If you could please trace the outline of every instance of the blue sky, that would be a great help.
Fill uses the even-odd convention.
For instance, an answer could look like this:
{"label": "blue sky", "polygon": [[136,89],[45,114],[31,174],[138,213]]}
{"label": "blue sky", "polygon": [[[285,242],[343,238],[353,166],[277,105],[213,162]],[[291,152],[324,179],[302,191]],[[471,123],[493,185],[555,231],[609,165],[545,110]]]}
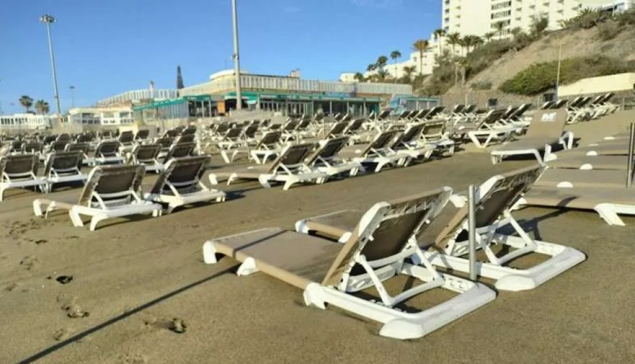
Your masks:
{"label": "blue sky", "polygon": [[[66,110],[71,104],[70,85],[75,86],[75,105],[89,105],[102,98],[129,90],[146,88],[152,79],[157,88],[175,88],[176,66],[181,64],[185,86],[207,81],[210,74],[232,66],[231,55],[233,51],[230,0],[0,0],[0,102],[4,113],[20,112],[19,97],[26,94],[35,99],[46,99],[54,112],[53,90],[45,26],[38,20],[42,14],[52,14],[57,21],[52,28],[62,109]],[[415,39],[426,38],[440,25],[440,0],[238,0],[241,61],[242,67],[249,72],[267,74],[287,74],[296,68],[301,70],[302,78],[336,80],[342,71],[362,71],[380,55],[398,50],[406,57]]]}

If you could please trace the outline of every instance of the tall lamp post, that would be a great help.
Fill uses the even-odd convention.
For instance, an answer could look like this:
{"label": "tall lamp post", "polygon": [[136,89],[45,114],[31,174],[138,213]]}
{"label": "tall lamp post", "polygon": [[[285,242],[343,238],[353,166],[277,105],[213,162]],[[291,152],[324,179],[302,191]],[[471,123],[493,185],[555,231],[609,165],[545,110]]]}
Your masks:
{"label": "tall lamp post", "polygon": [[71,85],[69,88],[71,93],[71,107],[74,108],[75,104],[75,93],[74,95],[75,86]]}
{"label": "tall lamp post", "polygon": [[[0,99],[0,115],[3,115],[2,105],[1,98]],[[0,81],[1,83],[1,78]]]}
{"label": "tall lamp post", "polygon": [[233,29],[234,54],[233,54],[235,74],[236,94],[236,109],[241,111],[242,107],[241,81],[240,74],[239,44],[238,37],[238,28],[237,9],[236,0],[232,0]]}
{"label": "tall lamp post", "polygon": [[54,100],[55,98],[57,112],[60,124],[63,127],[62,117],[59,96],[56,69],[54,52],[51,33],[51,24],[55,22],[55,18],[45,13],[39,20],[46,25],[47,32],[52,72],[52,75],[54,87]]}

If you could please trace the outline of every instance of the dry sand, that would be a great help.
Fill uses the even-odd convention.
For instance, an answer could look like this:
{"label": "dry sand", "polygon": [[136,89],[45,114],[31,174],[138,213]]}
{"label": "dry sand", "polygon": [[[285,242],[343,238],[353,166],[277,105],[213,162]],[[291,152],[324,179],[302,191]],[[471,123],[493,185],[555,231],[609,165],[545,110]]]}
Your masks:
{"label": "dry sand", "polygon": [[[310,363],[314,362],[367,363],[579,363],[626,363],[635,361],[635,316],[631,314],[635,293],[631,288],[635,263],[635,219],[625,217],[626,227],[609,227],[595,213],[526,208],[516,214],[539,239],[572,246],[586,253],[589,260],[534,290],[520,293],[499,293],[496,300],[477,311],[421,339],[404,342],[378,337],[379,324],[346,314],[339,309],[320,310],[303,306],[301,291],[262,274],[238,278],[233,273],[236,263],[227,258],[212,267],[202,262],[201,245],[207,239],[273,225],[291,229],[296,220],[349,207],[363,209],[379,201],[446,185],[462,191],[470,183],[479,183],[494,174],[528,165],[529,161],[510,161],[493,167],[486,152],[466,152],[447,159],[318,186],[306,186],[284,191],[279,187],[264,191],[253,182],[223,188],[232,193],[227,202],[186,208],[157,219],[145,217],[107,221],[95,232],[73,227],[65,213],[57,213],[46,220],[32,217],[31,201],[39,195],[28,191],[12,191],[0,205],[0,363]],[[633,113],[625,113],[574,126],[570,129],[591,141],[624,130]],[[429,233],[437,232],[452,216],[454,209],[449,205]],[[55,192],[51,197],[77,194],[77,190]]]}

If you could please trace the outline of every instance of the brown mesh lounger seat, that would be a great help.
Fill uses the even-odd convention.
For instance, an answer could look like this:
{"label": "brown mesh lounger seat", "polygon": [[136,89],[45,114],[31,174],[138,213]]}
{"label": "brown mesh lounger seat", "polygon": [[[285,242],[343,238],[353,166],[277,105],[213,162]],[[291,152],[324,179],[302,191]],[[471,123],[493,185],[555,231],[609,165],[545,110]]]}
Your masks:
{"label": "brown mesh lounger seat", "polygon": [[237,180],[257,180],[264,187],[269,189],[271,181],[285,182],[283,190],[288,190],[293,184],[307,182],[324,183],[327,174],[315,171],[306,165],[304,161],[314,148],[314,144],[310,143],[305,144],[287,145],[273,162],[245,167],[233,168],[223,170],[209,174],[210,183],[214,185],[218,184],[219,180],[226,179],[228,185]]}
{"label": "brown mesh lounger seat", "polygon": [[16,188],[21,188],[30,187],[39,188],[42,192],[46,192],[46,179],[37,176],[39,159],[37,154],[28,154],[24,155],[8,155],[0,156],[0,201],[3,201],[4,193],[7,189]]}
{"label": "brown mesh lounger seat", "polygon": [[618,214],[631,215],[635,215],[635,195],[632,190],[624,189],[573,188],[558,188],[554,189],[535,187],[525,194],[519,201],[516,207],[533,206],[550,207],[564,209],[595,210],[606,223],[610,225],[624,226],[625,224]]}
{"label": "brown mesh lounger seat", "polygon": [[[50,212],[59,209],[69,210],[69,215],[74,226],[80,227],[84,225],[80,215],[86,215],[91,216],[90,230],[94,231],[99,222],[106,219],[141,214],[151,214],[156,217],[161,215],[162,206],[145,200],[140,195],[140,188],[144,173],[144,167],[140,165],[114,165],[110,166],[98,166],[93,168],[89,174],[85,185],[78,199],[73,200],[69,199],[58,201],[47,199],[37,199],[32,202],[35,215],[47,217]],[[46,206],[46,210],[42,209]]]}
{"label": "brown mesh lounger seat", "polygon": [[601,144],[593,146],[588,146],[576,148],[571,149],[552,154],[548,158],[544,158],[546,162],[560,158],[572,156],[590,156],[613,155],[628,155],[628,141],[624,144],[620,143],[616,144]]}
{"label": "brown mesh lounger seat", "polygon": [[547,163],[547,167],[558,169],[571,169],[594,170],[627,170],[627,156],[617,156],[611,155],[609,156],[568,156],[551,161]]}
{"label": "brown mesh lounger seat", "polygon": [[518,140],[512,141],[496,149],[491,152],[492,163],[496,164],[502,161],[504,157],[515,155],[534,155],[539,164],[544,162],[540,152],[544,152],[544,160],[548,160],[551,153],[552,145],[559,144],[563,145],[565,149],[570,149],[573,145],[573,134],[569,132],[563,133],[567,118],[567,111],[564,109],[556,110],[539,110],[533,114],[533,118],[524,137]]}
{"label": "brown mesh lounger seat", "polygon": [[[275,228],[263,229],[208,241],[203,246],[204,261],[209,264],[217,263],[217,254],[228,256],[242,262],[236,274],[245,275],[260,271],[304,290],[304,304],[325,309],[327,303],[383,324],[380,335],[400,339],[409,339],[421,337],[477,309],[495,298],[495,293],[483,285],[471,281],[437,272],[426,260],[414,238],[436,215],[446,202],[452,189],[443,188],[400,200],[375,204],[362,216],[350,237],[343,245],[321,238]],[[424,311],[413,313],[396,308],[401,302],[434,288],[448,289],[461,294],[445,302]],[[388,294],[382,282],[401,274],[413,277],[426,282],[408,289],[394,297]],[[374,286],[380,297],[377,303],[352,294]],[[407,261],[412,256],[419,265]]]}
{"label": "brown mesh lounger seat", "polygon": [[535,184],[537,186],[552,188],[568,188],[577,187],[606,188],[624,188],[626,185],[626,170],[592,170],[570,169],[557,169],[547,168]]}

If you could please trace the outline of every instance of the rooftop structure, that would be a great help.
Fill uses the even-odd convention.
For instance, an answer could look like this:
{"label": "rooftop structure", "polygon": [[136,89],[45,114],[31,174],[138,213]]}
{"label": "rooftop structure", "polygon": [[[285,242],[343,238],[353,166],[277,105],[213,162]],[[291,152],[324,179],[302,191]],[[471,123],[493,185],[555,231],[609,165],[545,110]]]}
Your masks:
{"label": "rooftop structure", "polygon": [[0,115],[0,130],[30,130],[47,128],[51,126],[51,119],[56,118],[56,115],[40,115],[28,113],[18,113],[20,114],[6,115]]}

